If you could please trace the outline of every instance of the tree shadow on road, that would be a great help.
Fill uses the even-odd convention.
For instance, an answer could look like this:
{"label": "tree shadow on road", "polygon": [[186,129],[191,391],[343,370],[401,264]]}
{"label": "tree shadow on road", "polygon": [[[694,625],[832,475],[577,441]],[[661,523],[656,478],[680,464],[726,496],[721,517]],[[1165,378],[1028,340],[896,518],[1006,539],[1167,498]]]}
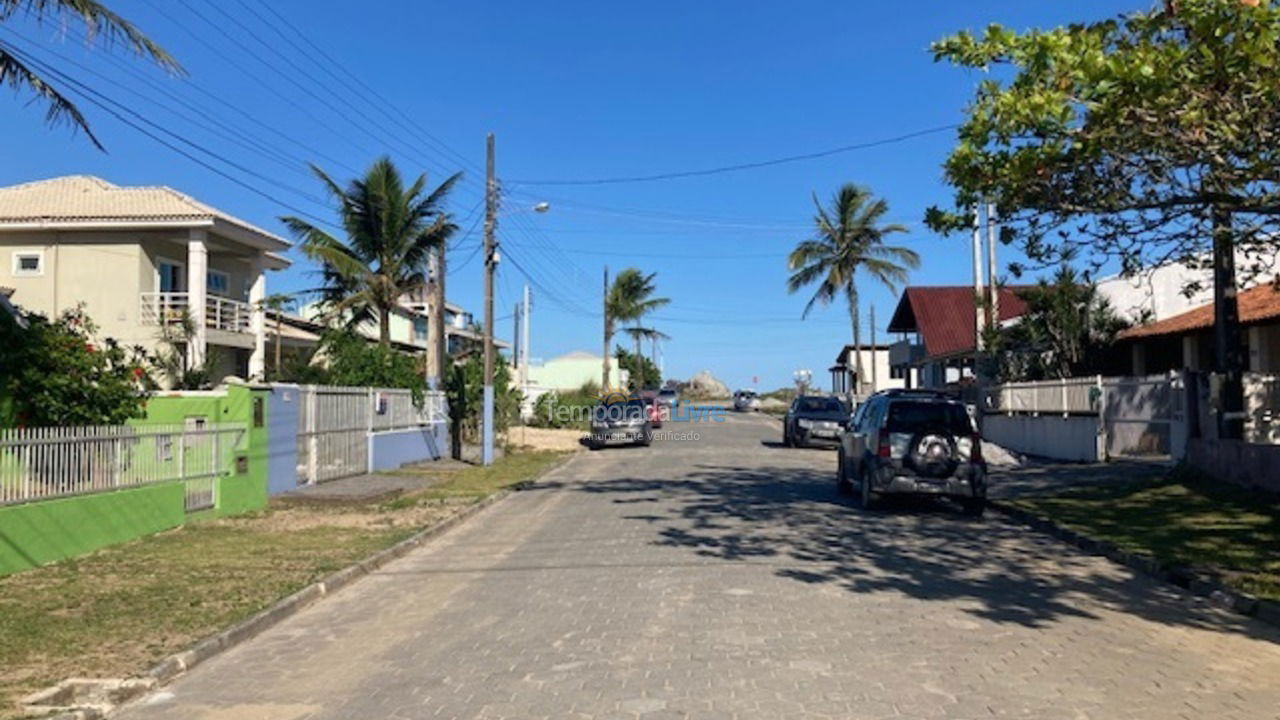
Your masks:
{"label": "tree shadow on road", "polygon": [[831,471],[791,467],[750,467],[702,464],[676,479],[619,478],[574,485],[575,491],[610,495],[636,512],[623,517],[653,527],[655,544],[689,549],[703,558],[774,565],[778,576],[808,584],[836,586],[858,593],[896,593],[922,600],[971,601],[970,613],[997,622],[1039,627],[1064,618],[1097,618],[1091,607],[1131,613],[1155,622],[1220,631],[1237,632],[1280,643],[1280,631],[1253,620],[1199,607],[1181,591],[1087,555],[1055,539],[995,517],[977,521],[963,517],[945,503],[922,501],[889,503],[883,511],[863,512],[837,493]]}

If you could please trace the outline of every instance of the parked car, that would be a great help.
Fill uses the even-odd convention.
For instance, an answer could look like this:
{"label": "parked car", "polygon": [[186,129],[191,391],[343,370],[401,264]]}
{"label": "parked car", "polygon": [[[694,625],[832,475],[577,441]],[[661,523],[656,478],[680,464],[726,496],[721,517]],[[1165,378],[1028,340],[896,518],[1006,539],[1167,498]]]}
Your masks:
{"label": "parked car", "polygon": [[871,510],[884,495],[908,494],[942,496],[958,500],[967,515],[981,516],[985,510],[987,490],[987,466],[982,456],[980,437],[964,404],[941,393],[907,390],[889,390],[872,395],[854,413],[841,437],[838,456],[837,485],[842,492],[854,492],[862,508]]}
{"label": "parked car", "polygon": [[804,446],[817,443],[838,444],[849,417],[848,409],[838,398],[827,396],[797,396],[790,405],[784,418],[783,433],[783,444],[789,447]]}
{"label": "parked car", "polygon": [[758,393],[753,390],[739,390],[734,393],[733,402],[733,410],[741,412],[758,411],[760,407],[760,401]]}
{"label": "parked car", "polygon": [[588,448],[598,450],[613,442],[620,441],[645,446],[651,445],[652,439],[652,423],[649,408],[642,399],[637,398],[619,402],[597,404],[593,410],[591,424],[591,431],[587,439]]}
{"label": "parked car", "polygon": [[658,392],[653,390],[645,390],[638,393],[638,397],[644,402],[646,410],[653,428],[660,428],[664,419],[663,412],[658,400]]}
{"label": "parked car", "polygon": [[673,388],[664,388],[658,391],[657,397],[657,401],[660,407],[664,408],[668,418],[670,413],[676,409],[679,403],[679,394],[677,390]]}

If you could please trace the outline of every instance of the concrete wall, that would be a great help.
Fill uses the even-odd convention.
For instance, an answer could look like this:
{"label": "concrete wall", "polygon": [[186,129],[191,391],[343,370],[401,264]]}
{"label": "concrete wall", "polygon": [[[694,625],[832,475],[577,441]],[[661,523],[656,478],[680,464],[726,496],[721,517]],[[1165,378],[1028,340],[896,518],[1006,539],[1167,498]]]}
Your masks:
{"label": "concrete wall", "polygon": [[393,470],[406,464],[438,459],[447,454],[449,446],[447,428],[442,423],[414,429],[372,433],[369,438],[370,463],[374,471]]}
{"label": "concrete wall", "polygon": [[298,386],[289,384],[274,384],[268,399],[267,440],[267,491],[269,495],[276,495],[294,488],[298,485],[298,421],[300,394]]}
{"label": "concrete wall", "polygon": [[183,483],[171,482],[130,489],[30,503],[0,508],[0,576],[90,552],[94,550],[179,526],[185,521]]}
{"label": "concrete wall", "polygon": [[1280,493],[1280,446],[1248,443],[1237,440],[1214,440],[1194,438],[1187,442],[1186,463],[1220,480],[1246,487],[1264,489],[1274,493]]}
{"label": "concrete wall", "polygon": [[1103,458],[1099,450],[1098,419],[1092,416],[1050,416],[1008,415],[989,414],[982,419],[982,433],[983,437],[1007,449],[1020,453],[1041,457],[1066,461],[1097,462]]}

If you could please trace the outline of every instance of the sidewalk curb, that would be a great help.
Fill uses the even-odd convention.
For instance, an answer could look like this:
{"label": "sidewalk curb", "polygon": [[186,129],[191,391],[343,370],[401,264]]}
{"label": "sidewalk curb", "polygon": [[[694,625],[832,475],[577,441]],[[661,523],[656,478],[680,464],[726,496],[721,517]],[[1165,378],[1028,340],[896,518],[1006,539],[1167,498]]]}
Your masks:
{"label": "sidewalk curb", "polygon": [[[316,602],[416,549],[513,494],[533,487],[546,476],[568,464],[577,454],[570,454],[543,470],[534,477],[498,491],[463,508],[456,513],[395,544],[307,586],[278,601],[273,605],[183,651],[170,655],[136,677],[154,682],[148,694],[219,654],[249,640]],[[73,708],[51,716],[47,720],[85,720],[103,717],[124,704],[105,711]]]}
{"label": "sidewalk curb", "polygon": [[1095,539],[1063,526],[1052,520],[1002,501],[988,499],[988,506],[1011,519],[1044,534],[1049,535],[1089,554],[1103,556],[1140,574],[1180,587],[1193,595],[1207,599],[1213,605],[1257,620],[1280,628],[1280,603],[1260,599],[1227,587],[1215,581],[1199,575],[1189,568],[1163,563],[1151,556],[1122,549],[1112,543]]}

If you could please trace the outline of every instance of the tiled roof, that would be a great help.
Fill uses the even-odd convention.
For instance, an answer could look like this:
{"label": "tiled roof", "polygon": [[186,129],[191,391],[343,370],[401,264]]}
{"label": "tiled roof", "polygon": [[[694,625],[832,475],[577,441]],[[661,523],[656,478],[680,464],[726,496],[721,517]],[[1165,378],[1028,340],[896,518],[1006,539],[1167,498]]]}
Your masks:
{"label": "tiled roof", "polygon": [[[888,330],[892,332],[917,332],[921,335],[927,356],[935,357],[975,350],[975,299],[973,286],[915,286],[906,288],[892,317]],[[1026,310],[1026,302],[1017,294],[1028,286],[1006,286],[999,289],[999,318],[1002,322],[1021,316]]]}
{"label": "tiled roof", "polygon": [[289,245],[287,241],[245,221],[200,202],[172,188],[161,186],[121,187],[94,176],[72,175],[0,188],[0,226],[33,223],[89,223],[98,222],[156,224],[218,220],[278,244],[284,249]]}
{"label": "tiled roof", "polygon": [[[1157,322],[1125,330],[1119,334],[1119,339],[1128,339],[1185,334],[1190,332],[1212,328],[1214,324],[1214,311],[1213,304],[1209,303]],[[1243,324],[1255,324],[1269,320],[1280,318],[1280,292],[1269,282],[1238,293],[1239,320]]]}

